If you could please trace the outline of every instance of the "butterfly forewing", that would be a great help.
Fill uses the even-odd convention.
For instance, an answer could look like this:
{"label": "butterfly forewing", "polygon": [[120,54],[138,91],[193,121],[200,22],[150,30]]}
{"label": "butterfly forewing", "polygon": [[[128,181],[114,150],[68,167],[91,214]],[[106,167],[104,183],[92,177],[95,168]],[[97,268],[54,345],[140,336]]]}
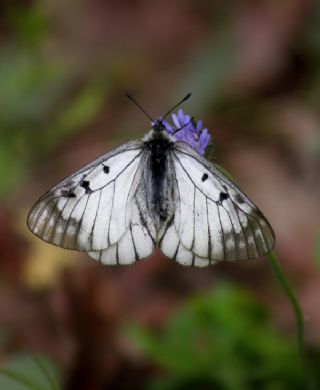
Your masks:
{"label": "butterfly forewing", "polygon": [[129,201],[140,179],[143,168],[144,156],[143,141],[134,141],[123,145],[86,166],[63,181],[48,192],[35,204],[28,216],[28,225],[31,231],[39,237],[48,242],[69,249],[75,249],[84,251],[97,250],[102,250],[117,242],[129,227],[131,211]]}

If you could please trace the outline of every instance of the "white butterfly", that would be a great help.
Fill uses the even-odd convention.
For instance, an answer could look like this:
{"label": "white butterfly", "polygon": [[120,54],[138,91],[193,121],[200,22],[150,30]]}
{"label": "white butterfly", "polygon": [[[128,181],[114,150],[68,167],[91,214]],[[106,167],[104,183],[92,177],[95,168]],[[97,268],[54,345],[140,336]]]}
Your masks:
{"label": "white butterfly", "polygon": [[265,255],[273,248],[275,240],[272,228],[261,212],[234,183],[229,180],[216,166],[209,162],[187,143],[180,141],[168,133],[163,120],[157,120],[144,139],[128,142],[106,154],[76,172],[54,187],[38,200],[30,212],[27,221],[29,229],[40,238],[47,242],[68,249],[73,249],[87,252],[89,256],[105,264],[129,264],[151,255],[157,245],[166,256],[184,265],[202,267],[223,260],[238,260],[254,258]]}

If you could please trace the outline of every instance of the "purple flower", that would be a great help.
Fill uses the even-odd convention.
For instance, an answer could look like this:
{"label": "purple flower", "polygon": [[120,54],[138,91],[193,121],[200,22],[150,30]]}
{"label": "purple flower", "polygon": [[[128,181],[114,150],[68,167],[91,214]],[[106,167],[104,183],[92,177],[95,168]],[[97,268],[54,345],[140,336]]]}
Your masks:
{"label": "purple flower", "polygon": [[209,144],[210,140],[210,135],[207,128],[203,129],[202,128],[203,125],[201,119],[196,122],[188,114],[184,114],[183,110],[179,109],[178,114],[172,114],[173,126],[167,121],[160,118],[168,133],[172,135],[177,141],[181,141],[185,142],[195,149],[199,154],[204,155],[205,151]]}

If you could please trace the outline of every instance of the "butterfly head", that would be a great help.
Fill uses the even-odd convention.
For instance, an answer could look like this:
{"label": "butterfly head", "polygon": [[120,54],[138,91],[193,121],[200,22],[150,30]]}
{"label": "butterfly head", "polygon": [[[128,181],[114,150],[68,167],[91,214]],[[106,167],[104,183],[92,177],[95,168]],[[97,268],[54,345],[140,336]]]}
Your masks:
{"label": "butterfly head", "polygon": [[159,133],[165,131],[166,131],[166,127],[163,122],[163,121],[159,119],[160,120],[155,121],[153,125],[152,124],[152,129],[157,133]]}

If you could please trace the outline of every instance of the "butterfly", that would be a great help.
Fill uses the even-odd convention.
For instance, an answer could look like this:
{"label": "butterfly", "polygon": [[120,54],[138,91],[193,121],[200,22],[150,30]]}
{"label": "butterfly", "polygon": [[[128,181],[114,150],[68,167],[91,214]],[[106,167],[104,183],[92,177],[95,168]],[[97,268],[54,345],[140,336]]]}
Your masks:
{"label": "butterfly", "polygon": [[[152,254],[157,246],[163,254],[183,265],[203,267],[224,260],[231,261],[255,258],[265,255],[274,247],[275,237],[270,224],[261,212],[241,190],[212,163],[206,160],[193,144],[189,142],[190,136],[195,140],[204,135],[194,123],[193,119],[187,121],[179,128],[179,122],[174,114],[176,128],[169,125],[164,119],[173,109],[162,118],[152,122],[152,128],[143,139],[130,141],[118,147],[75,172],[42,196],[30,211],[27,221],[29,229],[37,236],[47,242],[64,248],[87,252],[89,256],[105,264],[131,264]],[[129,96],[140,108],[142,107]],[[189,94],[179,104],[188,98]]]}

